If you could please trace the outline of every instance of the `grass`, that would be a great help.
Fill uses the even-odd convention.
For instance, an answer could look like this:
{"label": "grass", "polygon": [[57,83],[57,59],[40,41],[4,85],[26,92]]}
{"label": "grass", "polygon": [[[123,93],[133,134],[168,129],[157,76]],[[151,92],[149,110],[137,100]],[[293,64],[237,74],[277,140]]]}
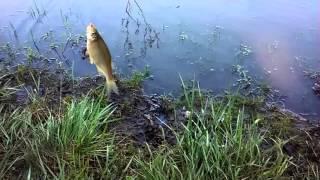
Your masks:
{"label": "grass", "polygon": [[34,0],[33,3],[33,8],[32,6],[28,12],[28,13],[32,18],[33,19],[37,21],[35,22],[41,22],[41,20],[45,15],[46,17],[47,11],[43,8],[40,9],[40,8],[37,3],[38,2]]}
{"label": "grass", "polygon": [[194,97],[202,97],[200,89],[190,94],[185,94],[188,100],[188,107],[192,114],[185,125],[183,133],[176,133],[178,143],[173,147],[168,147],[157,152],[150,152],[151,157],[148,161],[144,161],[139,158],[135,159],[140,166],[141,170],[137,175],[143,179],[205,179],[209,177],[212,179],[258,179],[277,178],[281,177],[289,165],[289,158],[282,153],[281,147],[285,142],[278,140],[274,140],[271,146],[267,149],[262,149],[262,145],[266,142],[266,135],[260,132],[258,126],[259,120],[252,118],[246,119],[244,109],[241,108],[234,112],[235,103],[233,98],[229,98],[226,104],[217,103],[212,99],[205,99],[199,111],[192,109],[194,101]]}
{"label": "grass", "polygon": [[[255,110],[254,106],[259,106],[262,102],[258,100],[250,100],[230,94],[222,98],[213,97],[204,92],[194,82],[189,88],[182,80],[183,98],[177,105],[174,109],[178,109],[183,106],[190,114],[182,124],[180,128],[174,128],[164,124],[175,136],[176,144],[163,143],[158,147],[152,147],[148,143],[143,146],[133,146],[132,141],[125,137],[120,136],[110,129],[113,122],[117,120],[113,114],[115,110],[115,105],[107,103],[103,95],[104,89],[97,90],[94,97],[86,96],[76,99],[71,98],[61,103],[61,111],[54,113],[39,96],[40,80],[31,74],[35,88],[29,95],[33,103],[8,112],[0,103],[0,179],[6,179],[10,178],[19,179],[23,178],[30,179],[135,179],[270,179],[290,178],[287,172],[293,165],[292,158],[283,153],[282,149],[288,141],[279,138],[266,128],[265,119]],[[297,169],[293,177],[312,179],[319,173],[318,165],[311,162],[305,170]],[[40,109],[46,112],[46,116],[37,116],[33,115]],[[2,94],[10,93],[8,83]],[[35,108],[30,108],[32,104],[36,104]],[[140,73],[140,77],[147,73]]]}
{"label": "grass", "polygon": [[26,53],[27,62],[30,64],[32,64],[33,61],[37,59],[39,59],[40,55],[35,51],[31,48],[29,47],[27,47],[26,49],[25,47]]}
{"label": "grass", "polygon": [[0,82],[3,81],[5,82],[2,84],[0,84],[1,85],[0,90],[0,100],[3,101],[7,99],[12,95],[16,93],[18,89],[18,87],[12,87],[10,84],[10,80],[5,80],[5,79],[7,75],[5,74],[1,76],[0,77]]}
{"label": "grass", "polygon": [[17,53],[15,48],[13,47],[12,46],[10,43],[6,43],[5,45],[0,46],[0,52],[2,52],[8,56],[6,58],[8,62],[12,62],[16,60],[16,53]]}
{"label": "grass", "polygon": [[144,80],[148,78],[149,76],[150,78],[150,71],[148,66],[146,66],[143,71],[137,71],[133,72],[132,76],[129,78],[125,80],[124,81],[125,84],[130,87],[135,88],[139,88]]}
{"label": "grass", "polygon": [[[100,175],[105,175],[110,173],[112,167],[114,152],[113,150],[114,146],[113,136],[107,130],[108,124],[114,120],[111,116],[115,108],[110,104],[106,106],[101,106],[101,100],[94,100],[87,97],[79,101],[74,100],[66,106],[67,110],[63,115],[56,117],[51,116],[41,123],[35,123],[31,112],[23,109],[18,109],[11,113],[6,113],[0,118],[1,140],[1,158],[0,169],[1,179],[13,175],[20,177],[24,177],[39,178],[39,177],[72,179],[93,177],[96,173]],[[92,171],[93,167],[96,170]]]}

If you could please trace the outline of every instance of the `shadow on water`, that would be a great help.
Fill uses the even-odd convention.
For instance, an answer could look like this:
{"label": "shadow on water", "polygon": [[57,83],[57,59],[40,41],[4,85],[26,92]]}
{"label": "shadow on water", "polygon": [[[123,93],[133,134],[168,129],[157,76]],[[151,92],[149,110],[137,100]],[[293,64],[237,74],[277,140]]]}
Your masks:
{"label": "shadow on water", "polygon": [[[158,1],[154,0],[141,2],[137,0],[111,1],[98,0],[92,3],[73,0],[67,1],[59,0],[53,1],[43,0],[0,1],[0,41],[1,45],[10,42],[13,47],[20,47],[31,56],[41,56],[49,61],[58,61],[72,70],[75,76],[91,76],[97,74],[96,68],[87,62],[81,60],[81,49],[85,44],[85,27],[90,21],[95,23],[110,48],[117,71],[121,74],[127,75],[137,69],[142,69],[148,64],[153,75],[153,80],[148,81],[144,86],[146,93],[171,93],[175,94],[179,91],[180,83],[178,73],[186,79],[196,79],[200,81],[201,87],[210,89],[215,92],[221,92],[232,87],[239,82],[239,74],[243,81],[247,78],[248,83],[252,79],[270,84],[283,95],[284,105],[299,113],[309,114],[313,118],[315,113],[320,117],[320,100],[314,94],[311,88],[313,83],[303,72],[307,70],[319,71],[320,65],[317,50],[320,45],[320,16],[319,11],[320,3],[316,0],[305,1],[301,0],[293,1],[285,0],[281,1],[255,2],[247,0],[240,0],[236,2],[226,0],[204,1],[198,2],[190,0],[182,1]],[[241,69],[242,73],[234,73],[235,68]]]}

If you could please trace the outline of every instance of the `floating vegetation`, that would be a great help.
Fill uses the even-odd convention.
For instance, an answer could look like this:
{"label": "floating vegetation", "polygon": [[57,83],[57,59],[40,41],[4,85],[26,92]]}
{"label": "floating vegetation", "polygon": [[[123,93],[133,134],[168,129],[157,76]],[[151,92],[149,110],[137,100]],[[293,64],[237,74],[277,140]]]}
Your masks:
{"label": "floating vegetation", "polygon": [[51,42],[55,40],[54,35],[54,31],[53,30],[49,30],[49,31],[43,34],[40,39],[42,40]]}
{"label": "floating vegetation", "polygon": [[236,57],[240,59],[241,59],[248,56],[252,54],[252,48],[249,46],[242,43],[241,43],[239,47],[239,49],[236,53]]}
{"label": "floating vegetation", "polygon": [[29,47],[27,47],[23,49],[27,50],[26,51],[27,60],[29,64],[33,63],[35,59],[36,60],[40,58],[40,55],[31,48]]}
{"label": "floating vegetation", "polygon": [[179,40],[187,40],[188,39],[188,35],[186,34],[184,33],[186,32],[180,32],[179,36]]}
{"label": "floating vegetation", "polygon": [[233,68],[233,72],[237,74],[238,74],[239,78],[237,81],[237,85],[236,83],[235,86],[240,86],[241,89],[246,89],[250,87],[252,83],[252,79],[251,76],[248,75],[248,70],[244,70],[246,69],[242,66],[240,65],[234,65]]}

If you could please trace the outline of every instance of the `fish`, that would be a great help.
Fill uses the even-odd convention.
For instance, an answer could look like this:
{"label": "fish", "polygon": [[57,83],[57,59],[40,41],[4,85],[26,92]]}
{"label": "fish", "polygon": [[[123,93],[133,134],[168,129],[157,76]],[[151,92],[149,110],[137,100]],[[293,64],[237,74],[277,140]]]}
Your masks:
{"label": "fish", "polygon": [[112,92],[119,94],[118,88],[116,84],[115,79],[112,73],[112,58],[109,50],[106,43],[105,42],[99,33],[96,27],[93,23],[89,23],[89,24],[86,29],[87,41],[87,45],[86,54],[89,58],[90,64],[95,64],[98,72],[103,75],[106,77],[107,92],[109,96]]}

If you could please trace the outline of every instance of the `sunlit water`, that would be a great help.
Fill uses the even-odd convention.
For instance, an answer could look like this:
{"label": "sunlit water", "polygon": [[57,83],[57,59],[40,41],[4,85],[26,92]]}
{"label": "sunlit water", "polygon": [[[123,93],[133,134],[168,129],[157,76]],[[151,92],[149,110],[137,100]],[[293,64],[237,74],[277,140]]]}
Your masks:
{"label": "sunlit water", "polygon": [[[58,58],[66,58],[73,70],[75,76],[97,75],[96,68],[80,58],[80,48],[70,48],[62,50],[68,36],[80,34],[85,35],[85,26],[90,22],[95,23],[102,34],[112,53],[114,63],[119,73],[126,74],[149,65],[153,76],[153,80],[148,80],[144,86],[146,93],[175,93],[179,91],[180,85],[179,73],[185,79],[198,79],[201,87],[210,89],[216,93],[232,88],[238,78],[232,71],[234,65],[239,64],[249,71],[248,75],[259,81],[265,81],[285,96],[285,106],[299,113],[318,114],[315,118],[320,116],[320,101],[312,91],[312,81],[304,75],[303,71],[309,69],[320,70],[320,58],[318,50],[320,43],[320,0],[279,0],[263,1],[241,0],[236,1],[226,0],[203,0],[199,1],[189,0],[178,1],[160,0],[137,1],[140,5],[143,11],[131,0],[129,8],[126,0],[118,1],[92,0],[94,1],[64,0],[15,0],[7,1],[1,0],[0,5],[0,43],[12,42],[17,46],[30,46],[34,49],[33,38],[40,50]],[[150,24],[155,32],[147,33],[147,39],[150,34],[154,41],[151,48],[144,40],[146,22]],[[246,45],[251,52],[248,56],[239,54],[240,45]],[[57,46],[59,50],[64,52],[62,57],[55,53],[49,53],[51,46]],[[127,7],[133,20],[126,12]],[[141,24],[138,28],[136,19]],[[155,33],[160,33],[156,39]]]}

